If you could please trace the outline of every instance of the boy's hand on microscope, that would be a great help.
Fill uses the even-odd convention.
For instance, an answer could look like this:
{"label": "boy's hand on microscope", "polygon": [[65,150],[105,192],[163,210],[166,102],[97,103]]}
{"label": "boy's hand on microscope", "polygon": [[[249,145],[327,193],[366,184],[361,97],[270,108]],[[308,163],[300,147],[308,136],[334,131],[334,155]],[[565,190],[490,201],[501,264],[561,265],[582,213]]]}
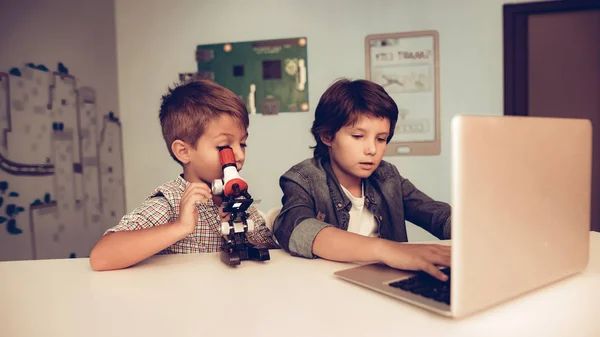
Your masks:
{"label": "boy's hand on microscope", "polygon": [[223,211],[223,205],[220,205],[218,209],[219,218],[221,222],[227,222],[229,221],[231,217],[231,213]]}
{"label": "boy's hand on microscope", "polygon": [[223,199],[222,195],[213,195],[212,197],[214,205],[218,206],[218,213],[220,222],[226,222],[230,221],[231,213],[222,211],[224,207],[223,203]]}
{"label": "boy's hand on microscope", "polygon": [[205,203],[208,199],[212,198],[211,189],[205,182],[193,182],[188,184],[185,190],[180,203],[180,213],[178,223],[187,234],[191,233],[195,230],[198,220],[199,213],[196,206],[200,203]]}

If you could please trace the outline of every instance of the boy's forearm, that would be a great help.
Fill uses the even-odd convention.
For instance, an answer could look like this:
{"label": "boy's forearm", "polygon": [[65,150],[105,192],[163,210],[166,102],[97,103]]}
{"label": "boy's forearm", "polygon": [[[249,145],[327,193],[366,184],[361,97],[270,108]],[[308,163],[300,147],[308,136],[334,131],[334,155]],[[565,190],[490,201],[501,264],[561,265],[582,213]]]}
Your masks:
{"label": "boy's forearm", "polygon": [[380,239],[361,235],[349,232],[333,227],[325,227],[317,235],[313,243],[313,253],[318,256],[325,259],[343,262],[377,262],[381,260],[381,252],[385,241]]}
{"label": "boy's forearm", "polygon": [[102,237],[92,250],[90,257],[90,263],[93,269],[98,271],[120,269],[131,266],[159,252],[185,237],[189,233],[185,232],[184,226],[180,225],[176,222],[139,230],[123,231],[109,233]]}

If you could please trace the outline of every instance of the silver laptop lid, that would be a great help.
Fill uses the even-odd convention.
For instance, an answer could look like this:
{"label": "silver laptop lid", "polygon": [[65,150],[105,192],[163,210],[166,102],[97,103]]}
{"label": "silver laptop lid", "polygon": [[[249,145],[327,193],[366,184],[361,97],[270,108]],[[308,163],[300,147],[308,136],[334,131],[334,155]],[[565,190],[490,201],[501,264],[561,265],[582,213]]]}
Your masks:
{"label": "silver laptop lid", "polygon": [[454,315],[461,316],[491,306],[580,271],[587,265],[589,249],[592,141],[591,123],[586,120],[555,118],[505,116],[479,116],[457,115],[452,120],[451,150],[452,192],[452,272],[451,307]]}

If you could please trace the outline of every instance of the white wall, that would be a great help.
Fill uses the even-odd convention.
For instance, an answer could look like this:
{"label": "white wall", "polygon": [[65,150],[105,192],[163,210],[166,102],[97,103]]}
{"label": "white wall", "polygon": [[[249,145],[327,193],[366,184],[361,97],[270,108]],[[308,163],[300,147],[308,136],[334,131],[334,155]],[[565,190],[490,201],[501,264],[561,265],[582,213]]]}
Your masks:
{"label": "white wall", "polygon": [[[282,113],[278,116],[252,116],[247,161],[242,174],[249,181],[251,193],[263,202],[257,206],[264,210],[279,205],[281,196],[278,181],[279,176],[292,165],[311,155],[309,148],[314,142],[309,132],[315,107],[321,94],[337,77],[365,78],[364,37],[369,34],[437,29],[440,36],[441,117],[442,152],[440,156],[424,157],[385,157],[398,166],[401,173],[433,198],[450,202],[449,126],[451,117],[458,113],[503,114],[502,4],[514,1],[496,0],[422,0],[386,1],[382,0],[354,1],[297,0],[213,1],[180,0],[176,1],[147,0],[142,7],[137,1],[116,0],[116,10],[120,103],[124,134],[125,178],[127,186],[127,205],[129,210],[138,205],[153,188],[180,173],[180,168],[170,159],[161,135],[158,120],[159,99],[169,85],[176,81],[178,72],[196,71],[195,47],[199,44],[306,36],[308,40],[309,88],[311,110],[307,113]],[[412,240],[433,238],[409,225],[409,235]]]}

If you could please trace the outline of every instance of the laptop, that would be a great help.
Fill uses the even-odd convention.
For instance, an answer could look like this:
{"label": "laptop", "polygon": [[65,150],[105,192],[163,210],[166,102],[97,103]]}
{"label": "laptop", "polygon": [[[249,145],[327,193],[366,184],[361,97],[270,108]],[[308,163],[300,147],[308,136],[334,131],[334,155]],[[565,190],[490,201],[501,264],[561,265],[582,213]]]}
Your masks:
{"label": "laptop", "polygon": [[588,264],[591,208],[592,126],[589,120],[560,118],[512,116],[455,115],[451,123],[451,171],[452,239],[439,244],[451,244],[451,267],[440,267],[450,277],[448,282],[439,281],[423,272],[405,271],[388,267],[380,263],[365,264],[335,272],[336,277],[447,317],[459,318],[479,312],[512,300],[584,270]]}

